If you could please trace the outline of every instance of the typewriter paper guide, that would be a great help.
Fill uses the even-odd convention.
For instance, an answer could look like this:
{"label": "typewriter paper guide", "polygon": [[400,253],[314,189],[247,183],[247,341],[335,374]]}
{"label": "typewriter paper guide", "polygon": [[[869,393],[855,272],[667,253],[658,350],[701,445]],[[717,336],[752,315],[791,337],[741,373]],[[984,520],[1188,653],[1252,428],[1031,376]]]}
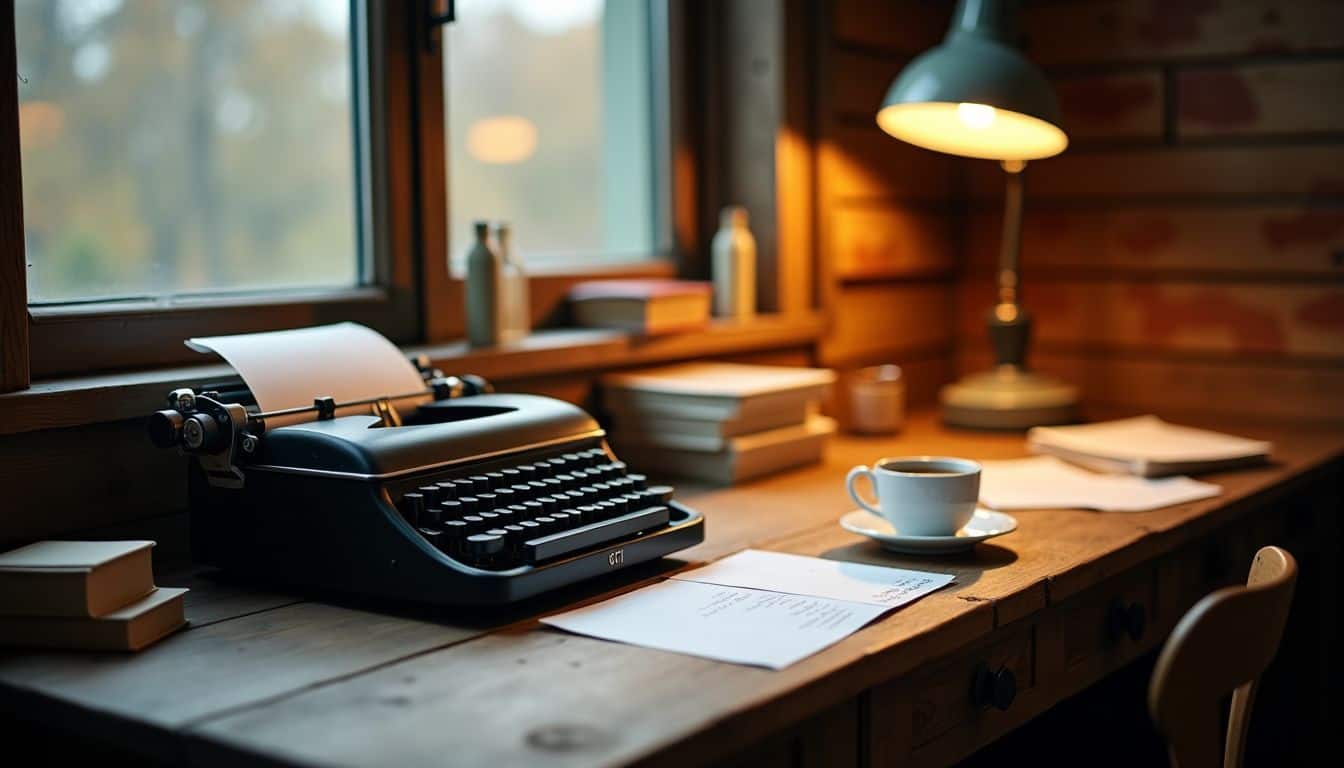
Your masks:
{"label": "typewriter paper guide", "polygon": [[[332,397],[338,402],[380,397],[391,397],[423,391],[426,385],[420,374],[405,355],[387,339],[372,329],[355,323],[345,323],[276,332],[193,338],[186,341],[187,346],[198,351],[218,353],[237,371],[263,411],[310,406],[316,397]],[[401,405],[429,400],[428,395],[396,402]]]}

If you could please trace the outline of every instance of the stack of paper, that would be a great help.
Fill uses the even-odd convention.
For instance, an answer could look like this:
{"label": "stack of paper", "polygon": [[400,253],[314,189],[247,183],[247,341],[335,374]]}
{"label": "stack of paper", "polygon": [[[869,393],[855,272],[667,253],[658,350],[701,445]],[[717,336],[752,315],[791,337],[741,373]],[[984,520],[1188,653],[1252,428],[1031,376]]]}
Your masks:
{"label": "stack of paper", "polygon": [[980,499],[983,504],[999,510],[1067,508],[1113,511],[1143,511],[1215,496],[1222,492],[1219,486],[1182,477],[1151,479],[1131,476],[1099,474],[1070,465],[1051,455],[1017,460],[982,462]]}
{"label": "stack of paper", "polygon": [[1053,454],[1071,462],[1103,472],[1151,477],[1220,470],[1265,461],[1272,450],[1272,443],[1168,424],[1155,416],[1150,415],[1108,422],[1064,427],[1037,427],[1028,432],[1028,446],[1035,453]]}
{"label": "stack of paper", "polygon": [[735,663],[781,669],[828,647],[886,613],[951,583],[954,576],[753,550],[747,550],[710,565],[607,601],[544,618],[543,623],[578,634]]}

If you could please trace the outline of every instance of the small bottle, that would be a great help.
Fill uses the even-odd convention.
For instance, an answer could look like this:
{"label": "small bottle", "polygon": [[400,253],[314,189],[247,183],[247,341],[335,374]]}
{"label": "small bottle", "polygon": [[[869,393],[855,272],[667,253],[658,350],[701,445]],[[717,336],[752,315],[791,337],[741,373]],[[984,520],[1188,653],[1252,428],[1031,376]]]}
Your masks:
{"label": "small bottle", "polygon": [[466,303],[467,307],[467,334],[469,343],[473,346],[492,346],[500,341],[500,313],[499,289],[502,271],[499,255],[490,247],[488,222],[477,220],[474,224],[475,240],[467,256]]}
{"label": "small bottle", "polygon": [[510,226],[504,222],[498,222],[495,228],[496,246],[500,257],[502,282],[500,291],[502,303],[500,342],[511,342],[521,340],[527,336],[530,330],[530,299],[528,289],[527,277],[514,251],[511,236]]}
{"label": "small bottle", "polygon": [[742,206],[727,206],[721,210],[719,229],[713,238],[711,246],[713,279],[714,314],[721,317],[748,318],[755,314],[756,304],[755,286],[756,282],[756,243],[748,227],[748,213]]}

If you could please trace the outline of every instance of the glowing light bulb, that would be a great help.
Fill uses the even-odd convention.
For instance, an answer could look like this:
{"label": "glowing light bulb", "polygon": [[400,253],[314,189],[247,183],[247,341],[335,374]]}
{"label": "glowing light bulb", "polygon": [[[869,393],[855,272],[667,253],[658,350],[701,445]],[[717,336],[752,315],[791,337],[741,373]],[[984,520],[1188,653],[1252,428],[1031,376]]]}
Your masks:
{"label": "glowing light bulb", "polygon": [[957,116],[965,126],[974,130],[979,130],[987,128],[995,121],[996,111],[994,107],[982,104],[970,103],[958,103],[957,108]]}

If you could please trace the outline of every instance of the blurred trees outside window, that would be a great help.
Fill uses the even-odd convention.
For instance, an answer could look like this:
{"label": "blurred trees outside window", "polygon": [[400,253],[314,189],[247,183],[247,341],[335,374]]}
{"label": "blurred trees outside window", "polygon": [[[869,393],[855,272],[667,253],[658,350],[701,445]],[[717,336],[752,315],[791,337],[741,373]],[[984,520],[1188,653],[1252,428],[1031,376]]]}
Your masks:
{"label": "blurred trees outside window", "polygon": [[344,0],[16,0],[16,18],[25,230],[30,302],[37,303],[283,288],[352,286],[361,279],[356,238],[350,4]]}

